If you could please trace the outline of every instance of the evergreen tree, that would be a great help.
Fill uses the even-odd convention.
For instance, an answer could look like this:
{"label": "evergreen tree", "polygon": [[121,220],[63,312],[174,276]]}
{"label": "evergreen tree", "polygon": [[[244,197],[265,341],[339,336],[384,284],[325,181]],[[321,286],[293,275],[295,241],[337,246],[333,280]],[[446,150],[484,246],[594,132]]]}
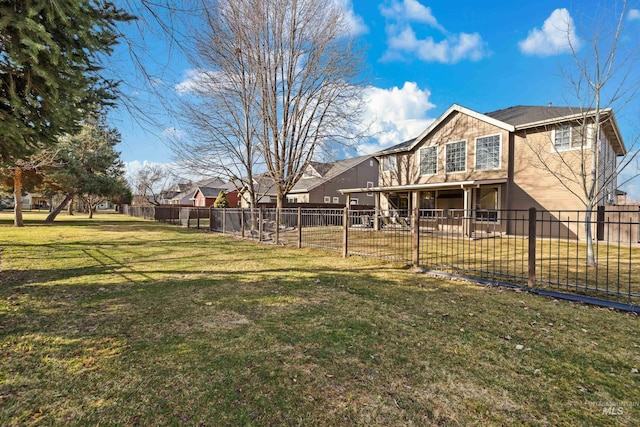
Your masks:
{"label": "evergreen tree", "polygon": [[14,193],[16,197],[16,225],[22,225],[20,206],[20,187],[21,167],[30,155],[55,144],[61,135],[75,132],[81,119],[95,106],[108,104],[115,99],[116,83],[103,77],[100,62],[102,58],[110,53],[118,38],[116,24],[133,18],[107,1],[97,0],[0,0],[0,124],[0,166],[14,174]]}
{"label": "evergreen tree", "polygon": [[226,196],[225,192],[221,189],[217,196],[213,206],[216,208],[226,208],[230,207],[230,205]]}
{"label": "evergreen tree", "polygon": [[66,197],[52,212],[46,221],[52,222],[65,205],[73,200],[76,196],[82,199],[91,217],[99,204],[125,192],[123,163],[120,158],[120,153],[115,150],[115,146],[120,142],[120,135],[117,130],[110,128],[105,124],[103,119],[91,118],[85,122],[78,133],[61,138],[57,148],[57,157],[54,165],[43,172],[47,187],[57,190]]}

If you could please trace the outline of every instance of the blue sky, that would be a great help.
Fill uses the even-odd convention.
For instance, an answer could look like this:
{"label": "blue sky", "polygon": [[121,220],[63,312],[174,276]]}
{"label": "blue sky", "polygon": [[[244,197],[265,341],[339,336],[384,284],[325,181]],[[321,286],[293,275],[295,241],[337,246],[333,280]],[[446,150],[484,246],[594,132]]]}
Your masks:
{"label": "blue sky", "polygon": [[[353,33],[361,37],[367,47],[368,83],[367,95],[369,116],[375,119],[374,127],[379,136],[358,148],[361,153],[373,152],[416,136],[454,102],[482,113],[517,105],[573,105],[567,82],[560,74],[560,68],[573,62],[566,42],[567,23],[571,23],[576,31],[570,35],[580,55],[590,48],[580,36],[593,26],[593,12],[604,5],[600,0],[583,0],[567,2],[538,0],[534,2],[497,0],[491,2],[463,1],[454,2],[417,0],[333,0],[342,6]],[[123,81],[123,91],[135,105],[161,123],[145,124],[122,108],[112,114],[114,125],[120,129],[124,141],[118,146],[131,171],[145,162],[169,164],[172,160],[165,136],[181,135],[180,125],[163,113],[162,102],[149,92],[148,82],[130,64],[130,55],[123,45],[113,60]],[[143,19],[125,30],[140,55],[141,61],[151,73],[155,88],[166,94],[182,96],[176,91],[194,77],[194,70],[175,47],[170,45],[150,20]],[[639,132],[640,102],[633,101],[617,111],[617,117],[626,145],[631,146]],[[632,5],[624,27],[625,46],[636,47],[640,18],[639,5]],[[623,186],[636,200],[640,200],[640,184],[633,182]],[[612,12],[613,2],[605,2]]]}

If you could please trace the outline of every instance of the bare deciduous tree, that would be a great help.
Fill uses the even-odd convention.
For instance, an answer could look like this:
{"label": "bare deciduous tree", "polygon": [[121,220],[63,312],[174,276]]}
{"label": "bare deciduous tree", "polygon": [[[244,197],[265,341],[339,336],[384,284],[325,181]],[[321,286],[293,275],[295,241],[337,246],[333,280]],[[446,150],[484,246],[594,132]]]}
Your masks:
{"label": "bare deciduous tree", "polygon": [[334,143],[348,143],[359,138],[363,86],[357,83],[362,73],[363,56],[361,51],[350,37],[343,11],[337,2],[321,0],[203,0],[203,10],[207,11],[204,27],[195,27],[196,55],[192,60],[199,71],[191,91],[200,97],[186,109],[188,121],[196,131],[191,141],[176,145],[183,159],[207,169],[225,173],[230,178],[244,178],[251,194],[252,177],[258,167],[266,169],[275,183],[278,214],[286,195],[296,183],[317,151]]}
{"label": "bare deciduous tree", "polygon": [[161,204],[164,193],[167,191],[171,183],[172,176],[165,166],[157,164],[146,164],[137,170],[132,178],[132,185],[136,193],[136,196],[140,197],[147,202],[157,206]]}
{"label": "bare deciduous tree", "polygon": [[[592,212],[596,207],[612,203],[617,187],[638,176],[638,171],[632,171],[622,183],[618,179],[619,175],[636,161],[638,136],[627,142],[626,147],[613,147],[612,132],[618,130],[614,116],[636,98],[640,84],[640,79],[634,73],[638,50],[635,42],[630,46],[623,34],[628,11],[627,2],[622,1],[620,10],[611,9],[603,10],[588,26],[587,31],[581,31],[580,43],[572,37],[571,23],[567,22],[567,40],[573,60],[572,65],[561,68],[561,73],[571,89],[567,104],[574,106],[570,113],[573,125],[568,149],[562,151],[555,146],[556,141],[551,141],[552,150],[533,143],[528,144],[541,168],[555,177],[559,183],[581,201],[586,212],[585,227],[588,265],[595,265],[592,225]],[[578,44],[585,43],[586,48],[582,50]]]}

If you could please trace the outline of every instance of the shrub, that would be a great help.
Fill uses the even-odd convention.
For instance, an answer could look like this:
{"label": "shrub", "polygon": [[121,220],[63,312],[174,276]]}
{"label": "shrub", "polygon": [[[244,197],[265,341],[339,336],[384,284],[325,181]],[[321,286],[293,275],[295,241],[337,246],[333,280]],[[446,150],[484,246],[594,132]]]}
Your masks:
{"label": "shrub", "polygon": [[226,208],[230,207],[230,205],[226,196],[226,195],[222,189],[218,194],[215,201],[213,205],[216,208]]}

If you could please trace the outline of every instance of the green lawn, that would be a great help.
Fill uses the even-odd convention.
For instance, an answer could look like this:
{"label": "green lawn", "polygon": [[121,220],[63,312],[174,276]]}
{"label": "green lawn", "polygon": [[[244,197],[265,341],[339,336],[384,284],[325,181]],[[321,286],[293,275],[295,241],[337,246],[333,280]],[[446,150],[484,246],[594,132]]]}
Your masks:
{"label": "green lawn", "polygon": [[245,241],[100,212],[93,221],[79,214],[71,219],[63,214],[55,225],[41,224],[44,214],[26,213],[27,228],[12,228],[9,213],[0,216],[0,245],[3,249],[0,274],[0,425],[190,425],[366,425],[638,425],[640,406],[640,321],[636,315],[562,302],[523,293],[431,278],[391,265],[307,249],[300,250]]}

